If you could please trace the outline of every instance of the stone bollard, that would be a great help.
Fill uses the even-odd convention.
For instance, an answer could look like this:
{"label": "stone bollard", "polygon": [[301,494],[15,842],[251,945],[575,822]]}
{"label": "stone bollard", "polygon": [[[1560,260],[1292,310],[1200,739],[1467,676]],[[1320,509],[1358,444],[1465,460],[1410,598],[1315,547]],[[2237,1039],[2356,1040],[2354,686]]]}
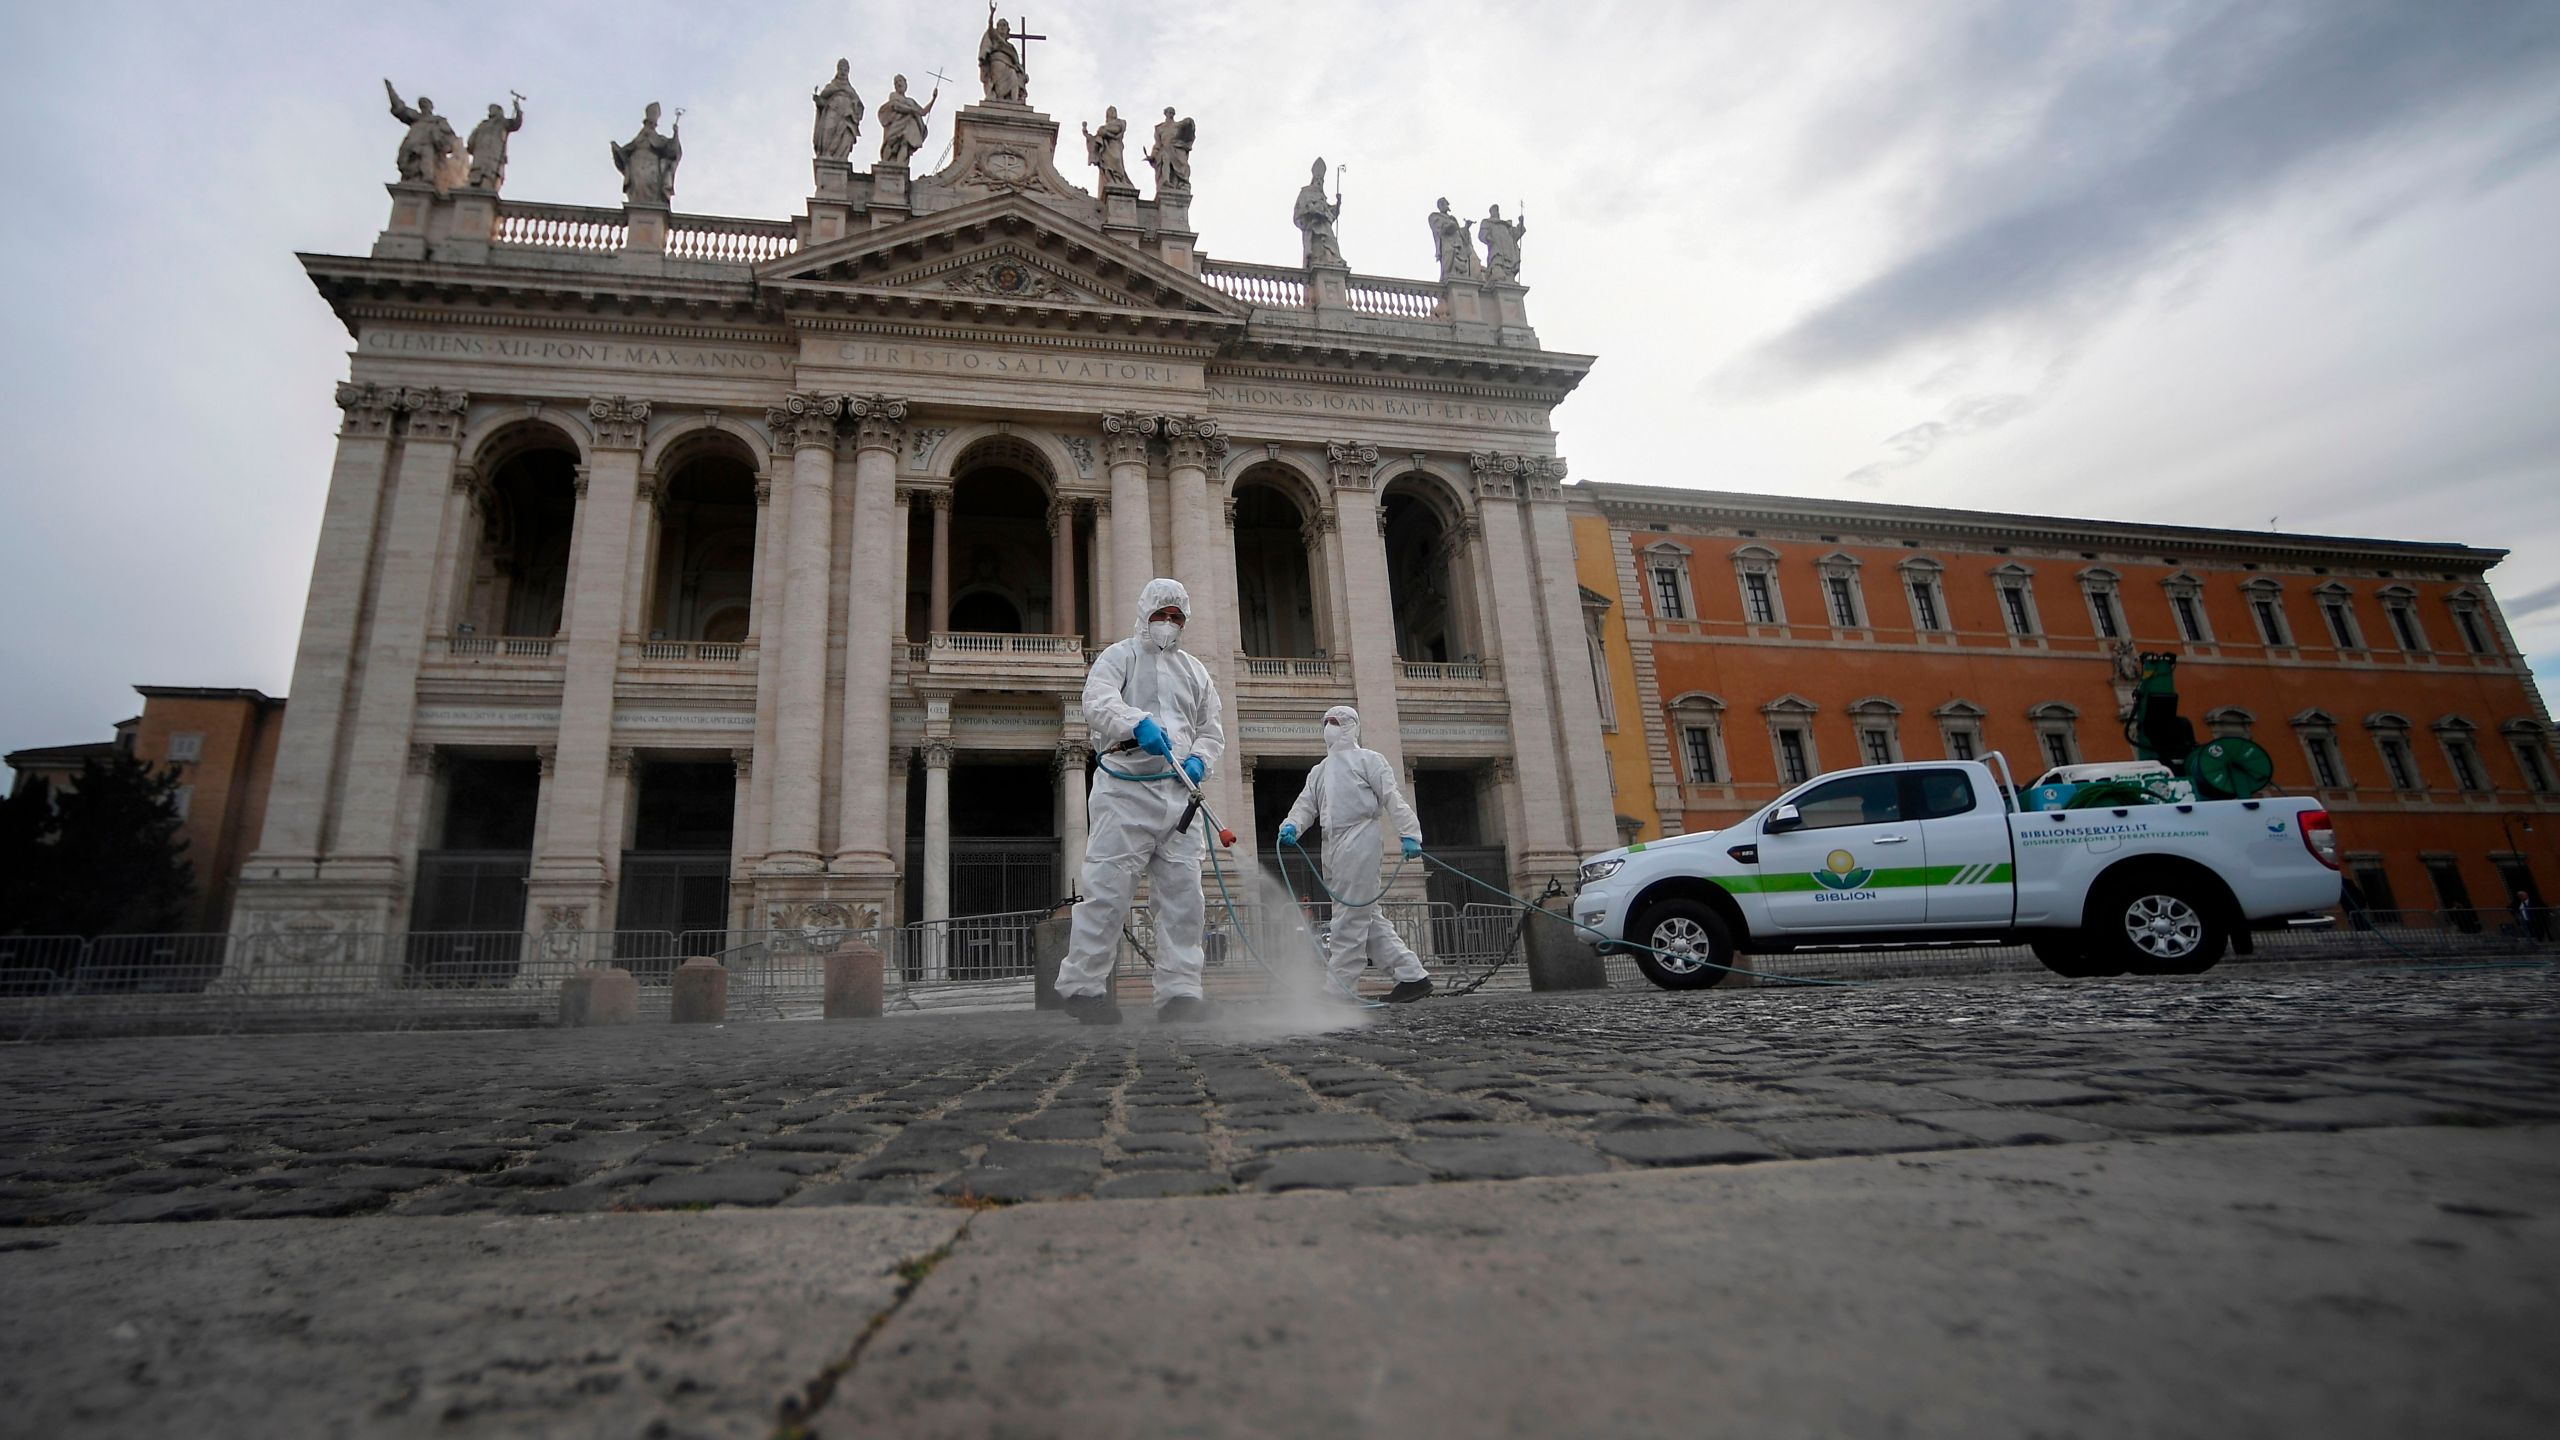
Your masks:
{"label": "stone bollard", "polygon": [[692,957],[674,970],[671,1000],[671,1020],[675,1023],[716,1023],[724,1021],[729,975],[718,960],[707,957]]}
{"label": "stone bollard", "polygon": [[1035,969],[1035,1009],[1045,1010],[1060,1009],[1061,1001],[1056,989],[1057,976],[1065,955],[1072,924],[1072,908],[1060,908],[1032,928]]}
{"label": "stone bollard", "polygon": [[1605,963],[1595,947],[1563,914],[1543,907],[1533,912],[1526,933],[1526,959],[1532,991],[1606,989],[1608,984]]}
{"label": "stone bollard", "polygon": [[846,944],[823,959],[824,1019],[879,1018],[884,1008],[884,958],[879,950],[867,944],[856,942]]}
{"label": "stone bollard", "polygon": [[631,1024],[637,1019],[637,980],[628,970],[612,967],[593,967],[576,971],[563,981],[560,999],[560,1023],[564,1028]]}

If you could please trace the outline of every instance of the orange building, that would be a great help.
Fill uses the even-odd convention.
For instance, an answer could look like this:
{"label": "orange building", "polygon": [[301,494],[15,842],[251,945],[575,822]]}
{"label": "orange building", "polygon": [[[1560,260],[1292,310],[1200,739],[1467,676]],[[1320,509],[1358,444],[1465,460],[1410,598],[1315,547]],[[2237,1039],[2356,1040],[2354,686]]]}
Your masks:
{"label": "orange building", "polygon": [[1594,614],[1594,656],[1622,833],[1641,838],[1727,825],[1808,775],[1862,764],[2004,752],[2021,784],[2054,764],[2133,758],[2122,724],[2142,651],[2174,652],[2182,710],[2200,734],[2249,735],[2274,757],[2276,787],[2324,799],[2372,909],[2505,909],[2519,889],[2539,900],[2560,884],[2560,773],[2549,717],[2484,578],[2506,551],[2457,545],[2135,524],[1589,483],[1574,487],[1577,565]]}
{"label": "orange building", "polygon": [[186,927],[192,931],[224,931],[243,860],[259,839],[286,701],[252,689],[136,686],[145,703],[140,716],[118,723],[113,741],[15,751],[4,757],[15,773],[13,791],[41,776],[58,791],[75,785],[82,762],[120,752],[176,772],[186,858],[191,862],[197,890]]}

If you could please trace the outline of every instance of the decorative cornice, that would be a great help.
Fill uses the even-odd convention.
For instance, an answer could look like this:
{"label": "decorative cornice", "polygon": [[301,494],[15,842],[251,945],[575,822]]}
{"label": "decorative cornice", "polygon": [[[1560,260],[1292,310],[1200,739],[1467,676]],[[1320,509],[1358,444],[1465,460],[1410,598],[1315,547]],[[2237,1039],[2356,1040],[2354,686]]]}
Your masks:
{"label": "decorative cornice", "polygon": [[1148,458],[1148,439],[1157,432],[1159,418],[1133,411],[1104,414],[1101,418],[1107,464],[1115,468],[1125,465],[1145,465]]}
{"label": "decorative cornice", "polygon": [[1228,442],[1218,422],[1212,418],[1183,415],[1164,415],[1157,418],[1158,428],[1168,444],[1170,465],[1177,468],[1207,469],[1212,462],[1226,453]]}
{"label": "decorative cornice", "polygon": [[776,442],[793,449],[812,448],[834,449],[836,442],[837,421],[845,412],[846,396],[821,392],[792,392],[781,404],[767,408],[767,421]]}
{"label": "decorative cornice", "polygon": [[448,442],[458,439],[469,400],[466,392],[435,387],[411,387],[400,391],[399,404],[406,416],[406,436],[413,440]]}
{"label": "decorative cornice", "polygon": [[618,449],[638,449],[642,446],[651,412],[651,401],[615,396],[591,398],[588,403],[588,413],[597,448]]}
{"label": "decorative cornice", "polygon": [[1335,488],[1366,491],[1373,488],[1375,473],[1379,463],[1379,448],[1372,442],[1333,440],[1326,444],[1331,482]]}
{"label": "decorative cornice", "polygon": [[908,406],[906,401],[884,395],[874,395],[867,397],[851,397],[844,403],[856,421],[855,450],[883,450],[894,456],[902,446]]}
{"label": "decorative cornice", "polygon": [[937,739],[927,741],[915,748],[920,763],[927,769],[948,769],[952,763],[955,748],[950,741]]}

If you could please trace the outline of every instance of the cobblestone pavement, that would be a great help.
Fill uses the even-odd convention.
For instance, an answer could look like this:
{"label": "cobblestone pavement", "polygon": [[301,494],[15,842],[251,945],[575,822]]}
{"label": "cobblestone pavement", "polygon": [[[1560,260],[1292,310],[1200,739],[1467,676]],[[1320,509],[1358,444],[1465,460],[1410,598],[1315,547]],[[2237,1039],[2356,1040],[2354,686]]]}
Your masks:
{"label": "cobblestone pavement", "polygon": [[[1260,1025],[1241,1009],[1209,1028],[1078,1028],[1057,1015],[1013,1014],[721,1027],[107,1041],[0,1049],[0,1226],[238,1218],[1110,1198],[1383,1185],[2230,1131],[2530,1123],[2560,1119],[2560,980],[2539,968],[2245,975],[2087,984],[1985,978],[1870,987],[1674,995],[1651,991],[1431,1002],[1372,1013],[1367,1024],[1316,1033]],[[22,1228],[0,1250],[45,1243]]]}

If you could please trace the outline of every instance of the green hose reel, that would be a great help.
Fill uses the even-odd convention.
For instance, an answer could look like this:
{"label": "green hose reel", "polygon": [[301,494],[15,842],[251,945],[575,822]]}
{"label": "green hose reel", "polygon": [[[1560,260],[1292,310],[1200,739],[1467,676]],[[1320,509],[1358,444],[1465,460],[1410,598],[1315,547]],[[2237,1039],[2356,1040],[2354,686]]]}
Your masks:
{"label": "green hose reel", "polygon": [[2268,752],[2254,741],[2240,737],[2222,737],[2197,748],[2188,759],[2188,775],[2201,799],[2246,799],[2261,793],[2273,780],[2274,763]]}

